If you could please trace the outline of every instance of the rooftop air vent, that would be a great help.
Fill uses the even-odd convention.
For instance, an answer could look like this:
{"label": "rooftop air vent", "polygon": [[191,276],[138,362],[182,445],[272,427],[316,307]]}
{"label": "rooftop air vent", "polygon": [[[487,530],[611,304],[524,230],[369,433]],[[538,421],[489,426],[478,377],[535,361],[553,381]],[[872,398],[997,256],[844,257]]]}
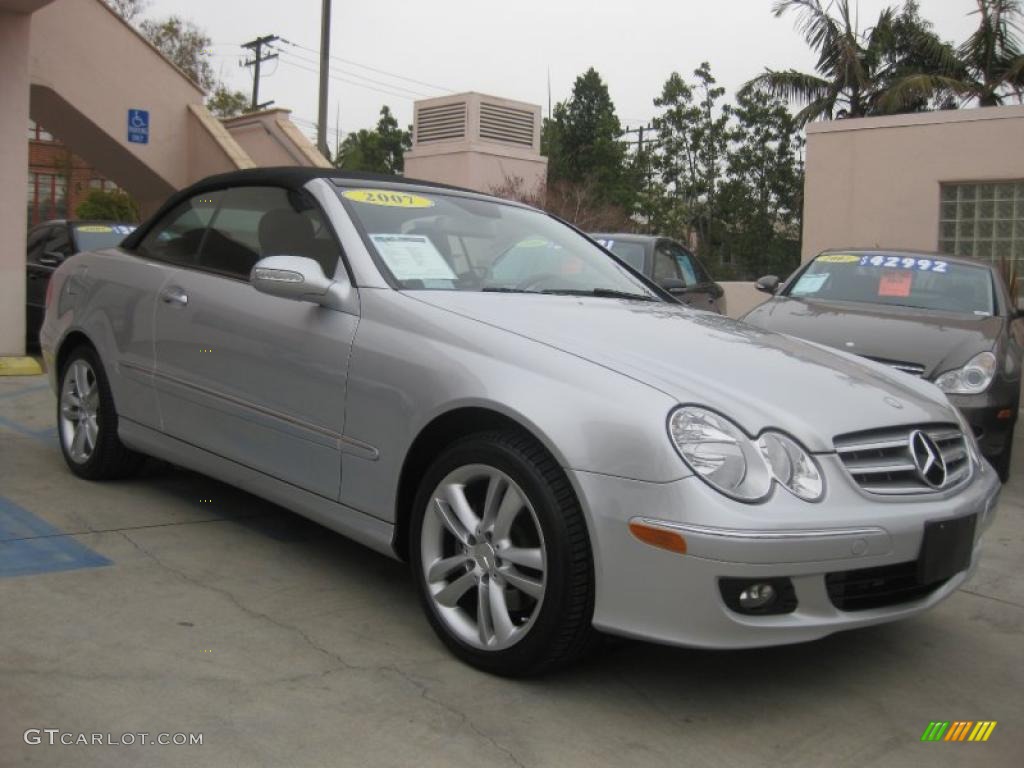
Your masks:
{"label": "rooftop air vent", "polygon": [[421,144],[465,138],[467,127],[467,105],[464,101],[433,106],[422,107],[418,110],[416,124],[416,143]]}

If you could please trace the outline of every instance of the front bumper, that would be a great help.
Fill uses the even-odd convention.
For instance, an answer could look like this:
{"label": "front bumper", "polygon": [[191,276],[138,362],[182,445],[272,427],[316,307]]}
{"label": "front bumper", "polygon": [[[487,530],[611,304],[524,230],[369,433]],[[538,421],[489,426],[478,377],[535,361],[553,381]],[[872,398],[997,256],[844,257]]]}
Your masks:
{"label": "front bumper", "polygon": [[[570,472],[588,518],[595,559],[596,591],[594,626],[611,633],[670,644],[714,648],[735,648],[779,645],[813,640],[838,631],[905,618],[927,609],[946,598],[969,578],[980,557],[980,538],[993,520],[1000,484],[992,468],[977,469],[969,485],[950,495],[920,496],[912,500],[869,496],[853,485],[835,456],[818,456],[828,484],[824,501],[814,504],[801,501],[779,487],[764,504],[750,505],[730,500],[694,477],[660,485],[577,471]],[[834,605],[826,586],[827,574],[908,563],[917,559],[926,522],[964,516],[978,514],[971,565],[922,598],[884,607],[844,612]],[[718,586],[721,578],[790,578],[798,604],[793,612],[776,615],[745,615],[727,608]],[[688,551],[682,555],[642,543],[629,532],[628,524],[640,518],[684,535]]]}
{"label": "front bumper", "polygon": [[1019,400],[1019,382],[1015,382],[1012,387],[994,387],[994,390],[980,395],[948,395],[950,402],[958,408],[972,428],[977,439],[981,451],[987,458],[994,458],[1001,453],[1012,438],[1013,430],[1018,416]]}

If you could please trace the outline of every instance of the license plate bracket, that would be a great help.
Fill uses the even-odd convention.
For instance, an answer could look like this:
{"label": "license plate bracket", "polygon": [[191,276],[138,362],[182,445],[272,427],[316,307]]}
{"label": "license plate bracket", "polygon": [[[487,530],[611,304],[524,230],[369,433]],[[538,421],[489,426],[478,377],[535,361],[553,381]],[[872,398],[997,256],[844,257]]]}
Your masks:
{"label": "license plate bracket", "polygon": [[918,582],[925,585],[945,580],[970,567],[974,544],[974,536],[977,519],[976,513],[962,517],[926,523],[918,560]]}

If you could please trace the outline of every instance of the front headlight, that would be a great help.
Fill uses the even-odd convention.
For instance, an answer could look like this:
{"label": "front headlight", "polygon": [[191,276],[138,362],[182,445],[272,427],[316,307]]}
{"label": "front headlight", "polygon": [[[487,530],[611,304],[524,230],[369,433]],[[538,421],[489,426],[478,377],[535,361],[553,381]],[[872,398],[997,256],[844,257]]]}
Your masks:
{"label": "front headlight", "polygon": [[778,432],[765,432],[755,441],[746,436],[738,426],[719,414],[697,406],[684,406],[673,411],[669,418],[669,433],[674,444],[687,466],[712,487],[731,497],[750,502],[762,501],[770,494],[773,481],[782,485],[800,498],[811,501],[821,498],[823,484],[821,473],[812,457],[792,439]]}
{"label": "front headlight", "polygon": [[976,355],[962,368],[946,372],[941,375],[935,380],[935,384],[944,392],[948,394],[979,394],[987,390],[993,379],[997,368],[995,355],[991,352],[986,351]]}

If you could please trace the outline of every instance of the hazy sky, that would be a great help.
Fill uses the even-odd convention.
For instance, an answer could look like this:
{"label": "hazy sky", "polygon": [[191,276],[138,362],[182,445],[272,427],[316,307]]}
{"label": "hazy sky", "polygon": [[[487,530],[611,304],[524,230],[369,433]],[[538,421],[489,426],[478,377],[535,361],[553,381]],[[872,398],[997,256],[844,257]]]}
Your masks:
{"label": "hazy sky", "polygon": [[[593,65],[607,82],[622,123],[635,125],[656,114],[652,101],[673,70],[688,74],[706,59],[718,79],[730,92],[765,67],[812,69],[813,59],[794,27],[794,14],[776,20],[771,13],[772,0],[647,0],[639,4],[603,0],[520,0],[500,3],[487,0],[334,0],[331,49],[335,77],[331,83],[329,124],[332,136],[338,122],[343,133],[372,125],[382,104],[388,104],[404,125],[411,121],[413,100],[467,89],[546,105],[549,68],[553,103],[568,97],[576,75]],[[317,64],[322,0],[152,0],[146,16],[182,15],[202,26],[215,42],[210,61],[230,85],[249,92],[252,74],[237,65],[243,54],[238,45],[261,35],[276,34],[296,45],[279,44],[281,60],[266,64],[259,98],[293,110],[293,117],[309,133],[316,118]],[[960,42],[975,26],[974,0],[920,0],[922,16],[932,21],[942,38]],[[898,0],[859,0],[861,25],[869,24],[883,7]],[[393,73],[419,82],[396,78],[382,72]]]}

